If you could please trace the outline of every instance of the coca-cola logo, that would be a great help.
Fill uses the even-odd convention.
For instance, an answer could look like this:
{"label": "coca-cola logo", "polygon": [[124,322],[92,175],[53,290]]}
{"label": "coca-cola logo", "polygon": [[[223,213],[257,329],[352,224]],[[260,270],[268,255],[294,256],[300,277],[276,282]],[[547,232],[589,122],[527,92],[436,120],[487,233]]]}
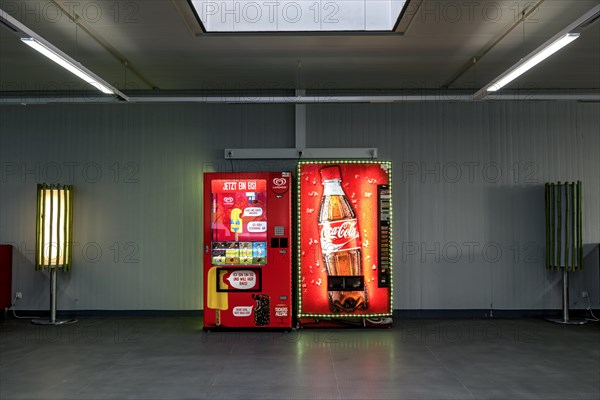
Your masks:
{"label": "coca-cola logo", "polygon": [[273,184],[278,187],[285,186],[287,182],[288,181],[284,178],[274,178],[273,180]]}
{"label": "coca-cola logo", "polygon": [[321,233],[321,238],[330,241],[335,241],[341,239],[350,239],[358,237],[358,232],[356,226],[358,221],[354,220],[350,220],[348,221],[344,221],[341,225],[337,226],[330,224],[327,226],[323,226]]}
{"label": "coca-cola logo", "polygon": [[234,198],[232,197],[226,197],[223,200],[225,205],[226,204],[233,204],[234,200]]}
{"label": "coca-cola logo", "polygon": [[323,252],[328,253],[336,252],[360,247],[360,237],[356,219],[352,219],[343,221],[327,222],[320,224],[321,231],[320,236],[321,245]]}

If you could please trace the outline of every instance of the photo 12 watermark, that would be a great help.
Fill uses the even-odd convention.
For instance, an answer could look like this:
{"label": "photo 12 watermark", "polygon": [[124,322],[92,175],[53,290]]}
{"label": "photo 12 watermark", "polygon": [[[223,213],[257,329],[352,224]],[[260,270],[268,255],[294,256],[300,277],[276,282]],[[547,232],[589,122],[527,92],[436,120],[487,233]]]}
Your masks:
{"label": "photo 12 watermark", "polygon": [[527,325],[498,323],[490,320],[486,321],[449,321],[445,322],[413,321],[406,321],[400,325],[400,336],[402,343],[434,344],[451,343],[458,343],[473,344],[478,343],[489,344],[503,341],[507,342],[526,343],[536,343],[540,340],[538,331],[536,327]]}
{"label": "photo 12 watermark", "polygon": [[140,182],[140,166],[137,162],[129,161],[119,161],[108,164],[91,161],[86,162],[72,161],[36,163],[6,161],[0,163],[0,183],[7,183],[13,182],[26,183],[37,183],[41,182],[52,183],[79,182],[90,183],[107,182],[132,184]]}
{"label": "photo 12 watermark", "polygon": [[58,329],[50,325],[43,326],[28,324],[21,324],[17,326],[7,327],[7,331],[0,335],[0,339],[5,346],[9,337],[13,338],[18,337],[18,345],[44,344],[42,343],[67,345],[103,343],[103,345],[120,344],[134,344],[139,342],[140,326],[134,322],[121,320],[115,321],[102,321],[90,319],[80,319],[78,323],[66,325]]}
{"label": "photo 12 watermark", "polygon": [[69,21],[74,23],[74,19],[77,19],[79,23],[83,22],[89,24],[131,24],[140,22],[140,6],[141,2],[114,0],[116,1],[63,1],[59,2],[47,1],[3,1],[1,4],[2,8],[6,13],[15,17],[25,24],[32,23],[58,23]]}
{"label": "photo 12 watermark", "polygon": [[517,1],[510,2],[500,1],[469,1],[435,0],[424,0],[418,8],[413,4],[409,3],[406,13],[417,17],[423,23],[480,23],[519,22],[523,17],[523,11],[531,10],[527,15],[526,23],[538,23],[536,1],[521,2]]}
{"label": "photo 12 watermark", "polygon": [[336,31],[368,30],[391,31],[402,16],[409,20],[415,19],[423,24],[437,24],[444,23],[457,24],[506,23],[522,21],[525,10],[529,10],[525,23],[539,23],[536,17],[537,7],[535,2],[471,1],[463,1],[429,0],[417,3],[392,0],[364,1],[348,0],[326,1],[272,1],[215,0],[217,1],[191,1],[196,13],[208,31],[310,31],[315,30]]}
{"label": "photo 12 watermark", "polygon": [[[82,242],[74,241],[67,244],[72,248],[75,262],[82,262],[88,264],[136,264],[140,263],[141,254],[140,256],[141,246],[136,241],[118,241],[103,243],[92,241]],[[35,247],[26,242],[16,243],[7,242],[11,245],[20,253],[27,257],[35,258]],[[50,253],[47,248],[56,245],[50,242],[45,249],[41,250],[46,254]],[[62,248],[59,252],[64,252]]]}
{"label": "photo 12 watermark", "polygon": [[402,183],[443,183],[454,184],[458,183],[475,184],[483,183],[490,184],[502,183],[521,184],[541,184],[540,167],[536,162],[517,162],[507,165],[495,162],[465,161],[453,162],[402,162],[400,174]]}
{"label": "photo 12 watermark", "polygon": [[519,242],[515,241],[506,245],[492,241],[485,242],[477,241],[423,242],[402,241],[400,245],[402,263],[414,262],[424,264],[428,263],[443,264],[477,264],[482,263],[493,264],[503,262],[533,264],[543,263],[545,247],[534,241]]}

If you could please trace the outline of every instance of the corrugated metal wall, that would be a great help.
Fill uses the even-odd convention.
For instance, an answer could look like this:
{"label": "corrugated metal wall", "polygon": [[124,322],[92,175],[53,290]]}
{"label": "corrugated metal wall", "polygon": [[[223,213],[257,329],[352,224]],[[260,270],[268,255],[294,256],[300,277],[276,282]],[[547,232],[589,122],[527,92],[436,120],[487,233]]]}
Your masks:
{"label": "corrugated metal wall", "polygon": [[[584,188],[584,213],[583,234],[586,242],[600,242],[600,116],[598,104],[564,103],[503,102],[499,103],[446,103],[370,105],[322,105],[309,107],[309,145],[317,147],[344,146],[378,146],[380,158],[394,160],[395,253],[395,307],[412,309],[544,309],[561,307],[560,274],[546,271],[544,267],[545,253],[544,182],[582,179]],[[591,265],[586,271],[572,276],[572,288],[584,282],[595,304],[599,304],[598,265]],[[572,295],[573,304],[579,299]]]}
{"label": "corrugated metal wall", "polygon": [[[235,161],[233,165],[222,157],[225,147],[294,147],[294,106],[286,105],[137,105],[55,105],[24,107],[0,107],[0,241],[16,244],[13,290],[23,292],[20,309],[48,308],[48,274],[33,271],[33,256],[35,229],[35,184],[41,181],[75,184],[74,269],[69,273],[59,275],[59,309],[202,309],[201,172],[207,171],[292,169],[296,160]],[[307,107],[308,147],[379,147],[380,158],[394,161],[396,293],[396,309],[537,309],[560,307],[560,275],[544,270],[544,244],[543,183],[547,181],[582,179],[584,186],[584,242],[600,242],[600,108],[599,104],[549,102],[545,103],[439,103],[347,105],[311,105]],[[573,277],[573,285],[587,288],[595,305],[600,304],[597,266]]]}

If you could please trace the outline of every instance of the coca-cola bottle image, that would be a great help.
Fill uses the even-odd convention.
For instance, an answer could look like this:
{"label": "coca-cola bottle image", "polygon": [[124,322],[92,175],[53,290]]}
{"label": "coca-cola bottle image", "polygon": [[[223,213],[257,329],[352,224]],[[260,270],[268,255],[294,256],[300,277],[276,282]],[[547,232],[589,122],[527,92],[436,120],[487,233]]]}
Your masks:
{"label": "coca-cola bottle image", "polygon": [[327,272],[327,284],[330,310],[335,313],[343,312],[350,313],[368,307],[368,296],[364,281],[362,266],[360,233],[355,212],[341,186],[341,174],[338,166],[321,168],[320,172],[324,188],[318,219],[319,224],[321,249]]}

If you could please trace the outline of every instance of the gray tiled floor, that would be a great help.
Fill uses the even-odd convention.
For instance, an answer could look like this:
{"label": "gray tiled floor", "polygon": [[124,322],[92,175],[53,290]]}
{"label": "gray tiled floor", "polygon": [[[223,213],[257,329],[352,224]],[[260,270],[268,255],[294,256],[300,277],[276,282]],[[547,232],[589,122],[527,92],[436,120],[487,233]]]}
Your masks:
{"label": "gray tiled floor", "polygon": [[600,399],[600,325],[592,323],[585,326],[563,326],[536,319],[460,320],[396,320],[393,328],[369,330],[349,329],[327,330],[303,329],[290,332],[202,332],[199,318],[182,317],[178,318],[82,318],[77,324],[58,327],[33,326],[26,320],[0,320],[0,399],[353,399]]}

